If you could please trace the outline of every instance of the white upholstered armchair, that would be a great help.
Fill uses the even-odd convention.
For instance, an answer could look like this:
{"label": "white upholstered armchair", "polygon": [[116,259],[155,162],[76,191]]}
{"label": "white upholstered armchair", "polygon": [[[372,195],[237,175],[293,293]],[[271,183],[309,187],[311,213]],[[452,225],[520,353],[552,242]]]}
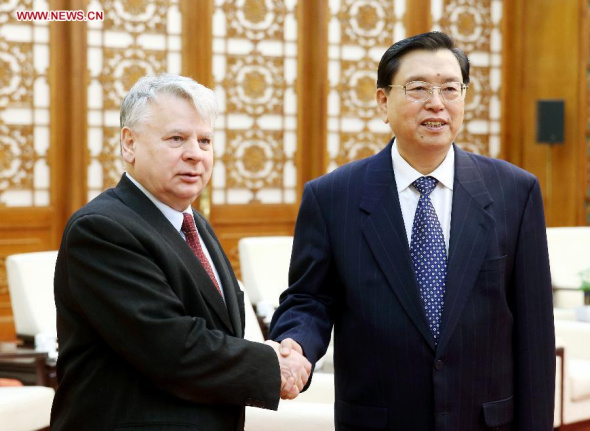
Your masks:
{"label": "white upholstered armchair", "polygon": [[[334,377],[332,373],[315,372],[311,383],[308,389],[294,400],[281,400],[278,412],[251,407],[246,407],[246,416],[245,431],[277,431],[281,430],[298,431],[329,431],[334,429]],[[245,338],[251,341],[263,342],[264,338],[249,297],[248,291],[245,290],[245,303],[246,323]]]}
{"label": "white upholstered armchair", "polygon": [[584,295],[580,289],[581,283],[581,272],[590,269],[590,226],[578,226],[576,227],[559,227],[547,228],[547,235],[551,274],[554,297],[554,306],[561,308],[570,308],[584,305]]}
{"label": "white upholstered armchair", "polygon": [[563,357],[558,356],[557,367],[556,407],[556,423],[561,431],[572,431],[577,430],[581,431],[590,429],[590,323],[573,320],[562,320],[556,315],[555,326],[557,347],[563,348]]}
{"label": "white upholstered armchair", "polygon": [[35,336],[43,334],[49,337],[56,337],[56,312],[53,287],[55,267],[57,256],[57,251],[40,252],[15,254],[6,257],[6,269],[8,285],[11,300],[16,332],[18,337],[27,340],[34,341]]}

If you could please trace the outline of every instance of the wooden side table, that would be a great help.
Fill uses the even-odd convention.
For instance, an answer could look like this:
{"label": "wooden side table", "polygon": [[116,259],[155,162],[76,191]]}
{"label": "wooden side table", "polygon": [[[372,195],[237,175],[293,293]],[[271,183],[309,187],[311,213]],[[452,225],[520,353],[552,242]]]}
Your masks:
{"label": "wooden side table", "polygon": [[15,343],[0,342],[0,377],[13,378],[21,381],[26,385],[37,385],[51,387],[56,389],[57,385],[55,362],[49,358],[47,352],[40,352],[31,348],[23,347]]}

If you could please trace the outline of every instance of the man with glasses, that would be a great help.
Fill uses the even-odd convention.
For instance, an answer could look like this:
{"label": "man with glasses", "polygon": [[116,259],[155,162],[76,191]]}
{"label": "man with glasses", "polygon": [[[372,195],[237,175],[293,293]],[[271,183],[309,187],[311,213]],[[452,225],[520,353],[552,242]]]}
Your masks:
{"label": "man with glasses", "polygon": [[380,114],[395,136],[379,154],[350,164],[313,181],[305,186],[295,233],[289,283],[271,325],[271,338],[303,353],[313,364],[325,353],[334,327],[335,402],[336,430],[457,431],[497,430],[544,431],[552,430],[554,406],[555,351],[550,278],[542,198],[536,177],[506,162],[467,153],[454,143],[462,126],[469,81],[469,61],[445,33],[431,32],[399,41],[388,49],[379,64],[376,97]]}

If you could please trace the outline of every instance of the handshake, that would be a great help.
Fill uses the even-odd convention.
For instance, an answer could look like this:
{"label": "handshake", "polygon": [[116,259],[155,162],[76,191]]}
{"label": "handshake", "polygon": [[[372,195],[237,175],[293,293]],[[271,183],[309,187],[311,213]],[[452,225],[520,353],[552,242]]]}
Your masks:
{"label": "handshake", "polygon": [[291,338],[286,338],[280,344],[269,339],[264,343],[270,346],[275,350],[279,361],[281,376],[281,399],[293,399],[297,397],[307,382],[311,373],[311,363],[303,356],[303,352],[301,346]]}

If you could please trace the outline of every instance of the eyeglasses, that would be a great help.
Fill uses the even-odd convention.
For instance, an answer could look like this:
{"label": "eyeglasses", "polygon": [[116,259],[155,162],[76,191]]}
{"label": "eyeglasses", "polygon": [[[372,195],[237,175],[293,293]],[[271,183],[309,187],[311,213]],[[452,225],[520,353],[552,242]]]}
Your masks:
{"label": "eyeglasses", "polygon": [[407,99],[412,102],[426,102],[432,95],[435,89],[438,89],[440,95],[443,100],[449,103],[454,103],[462,101],[465,99],[468,87],[467,85],[459,82],[448,82],[440,86],[436,86],[426,82],[420,81],[408,82],[406,85],[389,85],[389,87],[398,87],[403,89]]}

